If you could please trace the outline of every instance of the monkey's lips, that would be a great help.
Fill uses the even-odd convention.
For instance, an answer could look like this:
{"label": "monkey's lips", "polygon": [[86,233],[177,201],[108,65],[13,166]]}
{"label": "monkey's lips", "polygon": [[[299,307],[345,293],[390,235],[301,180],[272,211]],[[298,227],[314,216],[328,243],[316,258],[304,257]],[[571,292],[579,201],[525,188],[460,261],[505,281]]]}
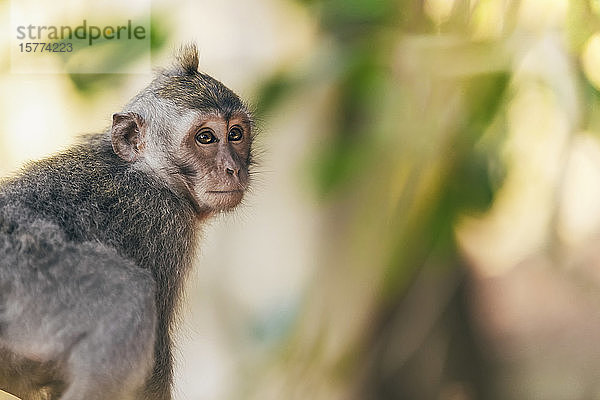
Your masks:
{"label": "monkey's lips", "polygon": [[206,191],[206,193],[215,194],[241,194],[244,192],[241,190],[220,190],[218,191]]}
{"label": "monkey's lips", "polygon": [[240,203],[242,199],[244,194],[243,190],[235,189],[237,190],[211,190],[205,192],[207,197],[207,202],[214,210],[218,210],[223,211],[232,209]]}

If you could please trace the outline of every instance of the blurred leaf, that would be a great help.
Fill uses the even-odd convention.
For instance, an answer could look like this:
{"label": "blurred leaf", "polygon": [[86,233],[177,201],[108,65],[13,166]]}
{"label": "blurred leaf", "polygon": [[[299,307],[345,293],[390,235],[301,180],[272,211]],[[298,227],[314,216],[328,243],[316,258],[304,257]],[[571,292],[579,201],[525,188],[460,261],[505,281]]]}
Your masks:
{"label": "blurred leaf", "polygon": [[151,48],[152,51],[157,51],[163,48],[164,45],[166,44],[169,37],[169,32],[171,28],[170,24],[167,23],[165,18],[160,18],[156,15],[152,15],[151,18],[150,30]]}
{"label": "blurred leaf", "polygon": [[578,78],[581,89],[583,100],[585,106],[582,111],[584,116],[583,127],[592,132],[600,132],[600,115],[597,111],[600,107],[600,92],[589,80],[586,75],[582,70],[578,70],[577,73]]}
{"label": "blurred leaf", "polygon": [[278,104],[284,97],[295,90],[296,86],[288,74],[281,72],[283,73],[275,74],[266,81],[262,83],[258,96],[258,101],[255,106],[255,111],[258,116],[262,117]]}
{"label": "blurred leaf", "polygon": [[346,69],[339,78],[339,92],[337,96],[337,109],[335,113],[336,123],[329,142],[324,145],[313,162],[313,169],[318,193],[324,196],[332,194],[350,184],[362,175],[370,171],[369,165],[376,159],[380,144],[376,139],[376,131],[380,129],[382,120],[386,118],[381,102],[384,98],[388,78],[382,71],[378,49],[361,45],[354,49],[353,57],[348,59]]}
{"label": "blurred leaf", "polygon": [[570,28],[566,30],[566,34],[572,48],[579,53],[589,37],[600,30],[600,16],[596,13],[592,11],[590,0],[581,0],[579,1],[569,1],[569,5],[566,24]]}
{"label": "blurred leaf", "polygon": [[452,132],[452,148],[444,148],[444,155],[448,158],[438,182],[437,195],[429,210],[425,210],[423,215],[413,215],[418,226],[397,225],[399,230],[394,234],[399,244],[393,248],[385,281],[386,288],[384,293],[392,298],[405,287],[413,273],[422,266],[426,258],[437,252],[442,259],[451,260],[455,253],[453,230],[457,217],[465,213],[481,212],[492,203],[496,185],[492,185],[487,154],[482,154],[476,147],[477,142],[482,136],[500,109],[509,80],[509,73],[499,72],[470,77],[465,80],[462,86],[464,101],[463,117],[457,123]]}
{"label": "blurred leaf", "polygon": [[[150,27],[150,49],[143,45],[132,45],[126,42],[115,42],[105,39],[100,39],[94,42],[93,46],[87,46],[87,39],[83,40],[75,41],[74,47],[79,49],[71,59],[65,59],[65,63],[71,63],[84,62],[89,65],[91,59],[94,62],[96,70],[107,70],[109,66],[116,65],[126,66],[131,64],[150,51],[158,51],[163,47],[167,40],[167,30],[161,19],[152,16]],[[88,74],[70,73],[69,77],[77,89],[81,92],[87,95],[91,95],[109,84],[117,84],[127,79],[127,74],[98,73],[94,74]]]}
{"label": "blurred leaf", "polygon": [[468,104],[466,112],[465,127],[472,132],[466,139],[475,140],[483,134],[483,130],[489,125],[496,114],[503,100],[510,76],[507,72],[502,71],[494,73],[483,74],[469,78],[466,86],[465,95]]}

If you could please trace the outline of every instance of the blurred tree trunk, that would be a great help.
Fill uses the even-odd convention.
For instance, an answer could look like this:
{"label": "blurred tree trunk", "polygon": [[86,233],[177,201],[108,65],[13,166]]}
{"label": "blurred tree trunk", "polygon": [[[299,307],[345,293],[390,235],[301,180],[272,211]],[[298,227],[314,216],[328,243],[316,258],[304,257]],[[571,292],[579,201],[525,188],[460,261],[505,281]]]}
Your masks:
{"label": "blurred tree trunk", "polygon": [[[466,273],[455,243],[454,226],[461,214],[484,211],[491,203],[495,189],[490,165],[498,156],[498,145],[502,140],[502,107],[509,80],[509,55],[502,41],[479,43],[471,41],[466,30],[470,13],[467,1],[456,1],[443,25],[435,22],[426,13],[424,2],[411,0],[370,2],[336,0],[309,4],[317,11],[328,45],[304,76],[282,74],[266,85],[261,110],[273,106],[275,97],[312,84],[330,85],[334,100],[318,119],[333,121],[310,169],[320,201],[326,205],[319,268],[298,324],[283,354],[279,375],[288,399],[463,399],[488,398],[486,362],[479,353],[466,310]],[[485,135],[493,137],[484,146],[481,139]],[[314,71],[327,71],[316,79]]]}

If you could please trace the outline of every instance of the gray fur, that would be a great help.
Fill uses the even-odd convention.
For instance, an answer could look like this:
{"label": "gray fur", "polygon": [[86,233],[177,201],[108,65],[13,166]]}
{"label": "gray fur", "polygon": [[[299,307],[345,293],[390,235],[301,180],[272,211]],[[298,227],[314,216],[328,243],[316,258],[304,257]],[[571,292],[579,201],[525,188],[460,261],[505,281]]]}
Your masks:
{"label": "gray fur", "polygon": [[[60,154],[31,164],[14,177],[3,181],[0,187],[0,387],[25,399],[98,400],[140,399],[167,400],[171,398],[172,370],[171,333],[183,286],[193,258],[200,226],[210,215],[233,208],[242,199],[235,196],[209,194],[212,189],[233,188],[242,193],[248,187],[251,137],[251,115],[236,95],[219,82],[197,71],[197,54],[194,47],[186,47],[178,58],[178,65],[162,72],[123,109],[125,122],[103,133],[84,138],[81,143]],[[243,143],[228,143],[223,137],[213,146],[186,144],[195,124],[209,116],[217,116],[225,127],[233,117],[248,127]]]}

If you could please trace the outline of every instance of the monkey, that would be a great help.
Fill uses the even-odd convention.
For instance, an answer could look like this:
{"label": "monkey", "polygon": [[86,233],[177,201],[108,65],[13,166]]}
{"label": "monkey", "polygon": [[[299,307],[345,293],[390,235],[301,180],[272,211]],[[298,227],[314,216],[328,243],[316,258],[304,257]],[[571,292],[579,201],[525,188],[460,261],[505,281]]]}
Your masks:
{"label": "monkey", "polygon": [[112,125],[101,133],[84,135],[77,143],[61,152],[30,164],[0,182],[0,389],[26,400],[116,400],[127,399],[170,400],[173,376],[172,336],[184,286],[194,258],[202,227],[211,216],[233,210],[243,199],[249,187],[253,161],[254,118],[249,106],[221,82],[198,70],[198,53],[195,45],[185,45],[179,51],[172,66],[159,70],[153,80],[112,117]]}

